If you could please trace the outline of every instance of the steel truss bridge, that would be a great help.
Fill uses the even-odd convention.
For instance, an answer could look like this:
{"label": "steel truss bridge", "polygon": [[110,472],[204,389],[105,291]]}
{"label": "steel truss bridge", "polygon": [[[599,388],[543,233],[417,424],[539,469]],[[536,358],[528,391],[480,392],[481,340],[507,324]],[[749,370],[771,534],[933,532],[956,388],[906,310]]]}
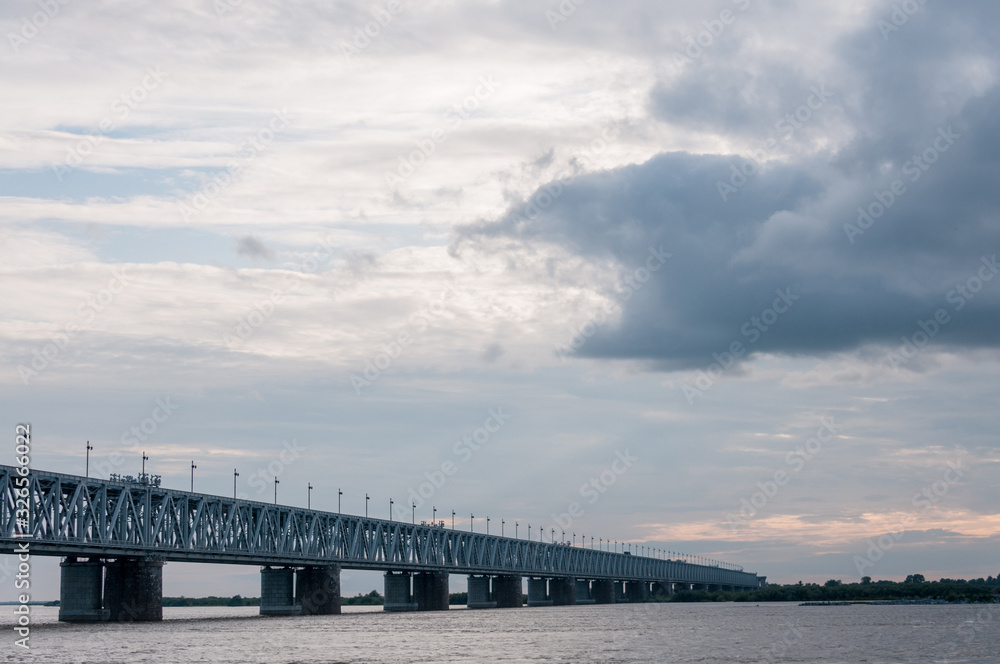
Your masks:
{"label": "steel truss bridge", "polygon": [[[290,566],[340,565],[344,569],[380,570],[402,572],[442,572],[475,575],[511,575],[683,583],[758,588],[764,578],[740,570],[491,535],[458,531],[435,525],[417,525],[167,489],[160,487],[31,470],[25,497],[16,467],[0,465],[0,547],[7,554],[28,537],[32,555],[108,558],[144,558],[163,561]],[[27,529],[17,522],[27,501]]]}

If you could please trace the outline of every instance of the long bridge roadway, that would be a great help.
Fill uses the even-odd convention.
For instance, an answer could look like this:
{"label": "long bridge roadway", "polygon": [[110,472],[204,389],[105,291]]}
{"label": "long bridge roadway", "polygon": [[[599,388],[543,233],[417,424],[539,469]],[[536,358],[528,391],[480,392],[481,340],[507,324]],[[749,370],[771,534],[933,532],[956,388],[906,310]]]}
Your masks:
{"label": "long bridge roadway", "polygon": [[61,556],[60,620],[86,622],[162,619],[162,567],[165,561],[261,565],[261,615],[339,614],[341,568],[385,571],[385,610],[441,610],[449,608],[448,575],[469,574],[469,608],[513,607],[523,605],[523,577],[527,577],[528,606],[643,601],[652,593],[670,594],[680,589],[741,590],[763,587],[766,578],[739,569],[598,550],[562,543],[548,543],[444,528],[442,524],[411,524],[168,489],[143,483],[106,480],[35,470],[23,479],[16,468],[0,464],[0,550],[14,552],[27,541],[31,555]]}

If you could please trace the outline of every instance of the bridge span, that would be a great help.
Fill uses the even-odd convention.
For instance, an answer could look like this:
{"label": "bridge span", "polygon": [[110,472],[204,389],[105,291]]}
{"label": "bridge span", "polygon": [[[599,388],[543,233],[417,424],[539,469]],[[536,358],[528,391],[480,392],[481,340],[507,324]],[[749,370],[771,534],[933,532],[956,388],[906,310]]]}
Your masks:
{"label": "bridge span", "polygon": [[654,593],[669,594],[681,589],[744,590],[765,586],[765,578],[743,570],[599,550],[561,543],[550,543],[447,529],[439,524],[411,524],[168,489],[156,486],[33,470],[24,479],[14,467],[0,465],[0,548],[10,554],[27,541],[31,555],[61,556],[60,620],[81,622],[161,620],[162,616],[162,566],[167,561],[256,565],[261,567],[261,615],[339,614],[341,569],[384,570],[385,611],[448,609],[448,574],[468,574],[468,607],[475,608],[523,606],[523,577],[527,577],[527,605],[532,606],[642,601]]}

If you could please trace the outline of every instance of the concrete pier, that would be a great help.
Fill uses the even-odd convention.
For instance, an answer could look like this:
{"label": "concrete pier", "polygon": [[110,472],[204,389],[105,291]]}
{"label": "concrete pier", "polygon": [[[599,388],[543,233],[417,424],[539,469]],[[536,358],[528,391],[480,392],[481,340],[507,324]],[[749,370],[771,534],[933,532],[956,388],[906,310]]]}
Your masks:
{"label": "concrete pier", "polygon": [[649,599],[650,593],[648,582],[643,582],[633,581],[626,584],[625,593],[628,601],[634,603],[643,602]]}
{"label": "concrete pier", "polygon": [[336,565],[317,567],[306,567],[298,570],[296,575],[295,604],[301,607],[301,615],[332,615],[341,613],[340,576],[340,567]]}
{"label": "concrete pier", "polygon": [[467,608],[472,609],[496,608],[497,602],[490,599],[490,576],[470,575],[468,579]]}
{"label": "concrete pier", "polygon": [[413,600],[411,593],[411,574],[406,572],[400,573],[387,572],[384,576],[384,598],[383,611],[417,611],[417,604]]}
{"label": "concrete pier", "polygon": [[575,583],[575,579],[563,577],[556,577],[549,580],[549,591],[550,597],[554,606],[567,606],[576,604]]}
{"label": "concrete pier", "polygon": [[595,601],[591,593],[591,582],[586,579],[577,579],[575,582],[575,604],[593,604]]}
{"label": "concrete pier", "polygon": [[619,603],[626,602],[627,600],[624,587],[624,582],[618,581],[614,581],[613,584],[614,588],[614,592],[615,602]]}
{"label": "concrete pier", "polygon": [[673,594],[673,584],[670,582],[653,582],[651,591],[653,596],[658,596],[665,597]]}
{"label": "concrete pier", "polygon": [[597,579],[592,582],[592,596],[596,604],[615,604],[615,593],[614,584],[611,580],[603,579]]}
{"label": "concrete pier", "polygon": [[497,608],[513,608],[523,606],[522,576],[498,576],[493,578],[493,598],[496,602]]}
{"label": "concrete pier", "polygon": [[435,611],[448,610],[450,605],[449,586],[449,574],[445,572],[421,572],[413,575],[413,600],[417,605],[417,611]]}
{"label": "concrete pier", "polygon": [[527,585],[528,587],[528,598],[527,603],[529,607],[538,606],[551,606],[553,603],[549,597],[547,591],[548,582],[546,578],[533,578],[529,577]]}
{"label": "concrete pier", "polygon": [[108,612],[108,619],[112,621],[127,622],[162,621],[162,580],[163,562],[140,558],[123,558],[106,565],[104,584],[104,607]]}
{"label": "concrete pier", "polygon": [[293,589],[294,583],[294,570],[290,568],[278,568],[264,567],[261,571],[261,601],[259,609],[259,615],[266,616],[276,616],[299,615],[301,608],[295,605]]}
{"label": "concrete pier", "polygon": [[62,622],[100,622],[108,620],[110,612],[103,608],[103,563],[99,560],[78,561],[75,557],[70,557],[61,563],[60,602],[58,620]]}

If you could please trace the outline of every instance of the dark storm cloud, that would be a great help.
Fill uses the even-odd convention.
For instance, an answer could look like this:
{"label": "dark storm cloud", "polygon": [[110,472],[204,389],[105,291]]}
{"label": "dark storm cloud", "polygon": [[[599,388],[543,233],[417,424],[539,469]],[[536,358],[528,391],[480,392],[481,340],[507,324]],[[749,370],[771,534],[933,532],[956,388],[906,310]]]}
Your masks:
{"label": "dark storm cloud", "polygon": [[[741,158],[665,153],[645,163],[568,180],[549,207],[525,218],[525,206],[514,206],[504,218],[461,229],[455,250],[467,242],[495,243],[500,239],[538,246],[556,245],[595,260],[614,258],[628,274],[640,267],[650,248],[662,246],[675,257],[623,304],[621,325],[600,329],[578,352],[584,356],[647,359],[666,369],[700,366],[738,341],[749,351],[812,355],[857,349],[868,344],[898,345],[943,309],[936,345],[995,346],[1000,342],[1000,281],[990,260],[1000,252],[1000,89],[995,84],[1000,7],[986,3],[948,5],[928,4],[898,31],[882,36],[874,12],[870,24],[839,46],[843,117],[848,119],[850,132],[832,137],[833,150],[765,166]],[[777,110],[802,103],[809,79],[786,66],[774,65],[753,76],[727,61],[717,66],[705,63],[691,75],[658,84],[651,93],[651,109],[674,124],[711,128],[718,135],[745,135],[748,128],[764,126]],[[532,201],[545,200],[541,188]]]}

